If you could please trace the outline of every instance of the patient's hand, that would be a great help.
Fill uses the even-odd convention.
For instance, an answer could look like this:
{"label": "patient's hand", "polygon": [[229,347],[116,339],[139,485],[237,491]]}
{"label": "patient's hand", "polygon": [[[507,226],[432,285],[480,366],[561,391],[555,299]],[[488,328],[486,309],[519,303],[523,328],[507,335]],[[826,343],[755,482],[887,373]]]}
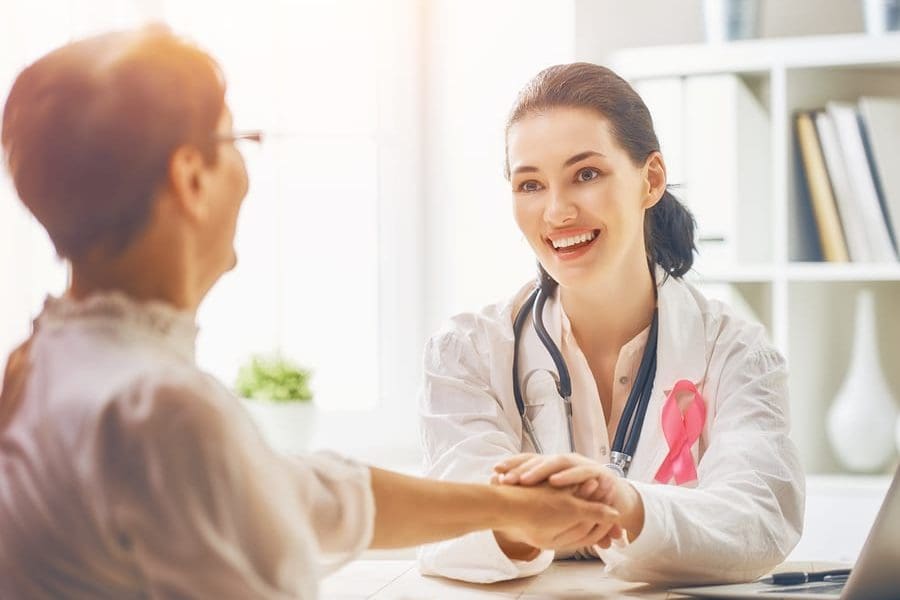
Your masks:
{"label": "patient's hand", "polygon": [[616,528],[620,515],[615,509],[603,503],[590,501],[577,495],[579,485],[559,489],[549,485],[531,486],[499,486],[504,488],[513,514],[507,527],[494,533],[500,547],[511,558],[526,560],[534,559],[541,548],[568,551],[600,543],[610,536],[610,531]]}
{"label": "patient's hand", "polygon": [[644,520],[643,503],[635,488],[601,463],[575,453],[559,455],[518,454],[496,464],[493,482],[506,485],[522,485],[529,486],[547,483],[555,487],[565,488],[575,486],[574,493],[579,497],[607,504],[617,509],[622,516],[615,528],[611,529],[608,536],[596,544],[603,548],[608,548],[612,541],[622,536],[623,529],[627,530],[630,539],[634,540],[642,529]]}

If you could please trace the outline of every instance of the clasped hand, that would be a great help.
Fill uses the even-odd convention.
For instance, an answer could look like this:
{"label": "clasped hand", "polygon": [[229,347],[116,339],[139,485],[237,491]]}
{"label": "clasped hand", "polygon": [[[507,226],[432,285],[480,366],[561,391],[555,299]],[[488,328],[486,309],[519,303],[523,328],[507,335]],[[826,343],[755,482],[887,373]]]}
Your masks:
{"label": "clasped hand", "polygon": [[[560,551],[569,551],[595,545],[605,549],[609,547],[613,540],[621,538],[630,524],[632,540],[643,523],[643,507],[639,496],[631,485],[602,464],[578,454],[572,453],[559,455],[519,454],[504,460],[495,466],[491,482],[496,485],[541,486],[565,490],[578,498],[607,505],[615,510],[615,520],[595,524],[589,528],[583,524],[579,527],[573,527],[564,535],[549,535],[553,545],[539,546]],[[530,543],[520,536],[494,532],[498,541],[506,553],[522,553],[521,545]]]}

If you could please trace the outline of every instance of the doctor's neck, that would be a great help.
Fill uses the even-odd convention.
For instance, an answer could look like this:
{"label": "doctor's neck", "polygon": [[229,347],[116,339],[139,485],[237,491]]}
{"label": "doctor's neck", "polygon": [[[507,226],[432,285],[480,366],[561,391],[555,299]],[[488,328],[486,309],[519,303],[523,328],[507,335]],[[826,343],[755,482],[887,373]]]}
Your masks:
{"label": "doctor's neck", "polygon": [[656,305],[656,293],[654,275],[644,260],[643,264],[615,271],[603,281],[602,285],[578,287],[559,287],[559,298],[571,325],[573,333],[582,347],[605,353],[617,354],[621,347],[650,325]]}

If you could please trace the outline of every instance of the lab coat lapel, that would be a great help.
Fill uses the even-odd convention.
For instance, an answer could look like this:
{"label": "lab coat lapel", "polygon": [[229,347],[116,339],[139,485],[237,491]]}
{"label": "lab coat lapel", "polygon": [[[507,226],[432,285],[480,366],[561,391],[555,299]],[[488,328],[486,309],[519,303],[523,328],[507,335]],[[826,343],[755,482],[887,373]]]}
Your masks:
{"label": "lab coat lapel", "polygon": [[668,393],[677,381],[685,379],[695,383],[702,394],[708,354],[703,313],[688,287],[681,280],[668,276],[657,266],[656,277],[659,283],[658,292],[658,327],[657,370],[645,419],[629,476],[637,480],[652,481],[669,450],[666,440],[661,428],[661,412]]}

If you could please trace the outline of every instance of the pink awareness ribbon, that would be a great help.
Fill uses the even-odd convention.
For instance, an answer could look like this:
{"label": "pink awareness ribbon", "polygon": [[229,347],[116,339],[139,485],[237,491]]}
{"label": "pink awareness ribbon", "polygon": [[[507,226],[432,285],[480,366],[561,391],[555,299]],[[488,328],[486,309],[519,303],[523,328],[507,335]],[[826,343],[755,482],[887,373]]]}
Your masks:
{"label": "pink awareness ribbon", "polygon": [[[701,434],[706,418],[706,405],[695,384],[688,380],[678,380],[670,392],[662,409],[662,429],[669,447],[669,451],[655,476],[657,482],[666,484],[674,477],[676,484],[680,485],[697,479],[697,472],[691,451],[691,447]],[[682,413],[678,400],[678,395],[686,392],[692,395],[691,400]]]}

